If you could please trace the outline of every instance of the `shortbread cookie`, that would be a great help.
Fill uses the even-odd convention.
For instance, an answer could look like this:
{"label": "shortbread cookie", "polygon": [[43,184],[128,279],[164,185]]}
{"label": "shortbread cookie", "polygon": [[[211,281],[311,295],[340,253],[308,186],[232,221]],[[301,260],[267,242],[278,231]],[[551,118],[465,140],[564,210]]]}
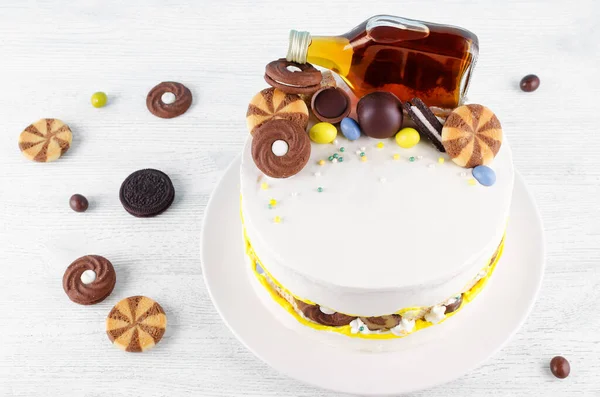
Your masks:
{"label": "shortbread cookie", "polygon": [[448,154],[455,163],[466,168],[471,168],[481,165],[486,165],[491,163],[501,147],[503,134],[501,125],[495,114],[487,107],[476,104],[470,104],[456,108],[447,119],[442,130],[442,142]]}
{"label": "shortbread cookie", "polygon": [[41,119],[30,125],[20,134],[19,141],[19,147],[25,157],[31,160],[39,162],[51,162],[61,157],[69,149],[72,142],[72,133],[69,127],[60,120],[51,118]]}
{"label": "shortbread cookie", "polygon": [[248,131],[254,136],[256,129],[268,121],[280,119],[288,120],[295,123],[303,129],[307,128],[309,116],[308,108],[305,102],[297,94],[287,94],[275,88],[271,88],[263,90],[254,96],[249,105],[246,117]]}
{"label": "shortbread cookie", "polygon": [[123,350],[130,352],[142,352],[150,349],[156,345],[164,335],[167,323],[167,319],[163,308],[156,302],[149,298],[142,296],[133,296],[122,300],[116,304],[109,314],[106,321],[106,331],[109,338],[113,344]]}

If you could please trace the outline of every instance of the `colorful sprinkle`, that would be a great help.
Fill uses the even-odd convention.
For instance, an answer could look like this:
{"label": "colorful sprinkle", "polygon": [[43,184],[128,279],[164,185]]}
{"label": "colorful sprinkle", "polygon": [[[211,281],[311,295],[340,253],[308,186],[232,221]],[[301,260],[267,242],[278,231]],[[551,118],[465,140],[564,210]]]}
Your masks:
{"label": "colorful sprinkle", "polygon": [[338,160],[339,159],[335,158],[330,162],[335,163],[339,162],[338,161]]}
{"label": "colorful sprinkle", "polygon": [[420,160],[424,158],[422,157],[424,156],[420,155],[416,157]]}
{"label": "colorful sprinkle", "polygon": [[361,147],[360,150],[361,152],[365,152],[366,151],[366,147]]}
{"label": "colorful sprinkle", "polygon": [[277,224],[281,223],[281,219],[282,220],[280,216],[276,216],[273,218],[273,222]]}
{"label": "colorful sprinkle", "polygon": [[400,155],[396,153],[396,154],[393,155],[393,159],[395,160],[399,160],[400,159]]}
{"label": "colorful sprinkle", "polygon": [[462,177],[466,177],[467,176],[466,171],[465,173],[464,171],[460,173],[461,178]]}
{"label": "colorful sprinkle", "polygon": [[366,162],[367,160],[367,156],[361,156],[361,160],[362,162]]}
{"label": "colorful sprinkle", "polygon": [[336,153],[335,153],[331,156],[334,158],[338,158],[338,154]]}
{"label": "colorful sprinkle", "polygon": [[331,161],[335,158],[333,156],[329,156],[328,159],[330,161]]}
{"label": "colorful sprinkle", "polygon": [[340,156],[338,159],[339,162],[343,162],[344,158],[343,160],[343,157]]}
{"label": "colorful sprinkle", "polygon": [[365,326],[360,326],[359,329],[360,332],[363,332],[365,328],[363,327]]}
{"label": "colorful sprinkle", "polygon": [[263,190],[267,190],[269,187],[268,183],[264,182],[262,183],[261,184],[261,189]]}
{"label": "colorful sprinkle", "polygon": [[319,193],[323,192],[323,188],[322,187],[318,187],[317,190]]}
{"label": "colorful sprinkle", "polygon": [[434,168],[435,166],[436,165],[432,163],[428,165],[428,168]]}
{"label": "colorful sprinkle", "polygon": [[321,173],[317,171],[317,172],[314,173],[315,178],[316,177],[320,177],[321,175]]}
{"label": "colorful sprinkle", "polygon": [[377,143],[376,147],[379,149],[382,149],[384,147],[384,143],[382,142],[378,142],[380,143]]}
{"label": "colorful sprinkle", "polygon": [[278,205],[277,204],[277,200],[275,199],[270,199],[269,204],[269,205],[274,206]]}
{"label": "colorful sprinkle", "polygon": [[322,160],[322,159],[318,161],[318,165],[323,166],[325,164],[325,160]]}
{"label": "colorful sprinkle", "polygon": [[345,152],[345,147],[340,147],[339,151],[341,152]]}
{"label": "colorful sprinkle", "polygon": [[474,178],[470,178],[468,179],[468,183],[471,187],[472,186],[476,185],[476,180]]}
{"label": "colorful sprinkle", "polygon": [[292,192],[289,194],[293,197],[294,197],[298,196],[298,192]]}
{"label": "colorful sprinkle", "polygon": [[417,159],[413,156],[411,156],[410,158],[409,156],[409,161],[412,162],[413,162]]}
{"label": "colorful sprinkle", "polygon": [[445,160],[443,157],[439,157],[438,159],[438,163],[441,164],[442,164],[446,161]]}
{"label": "colorful sprinkle", "polygon": [[365,157],[365,155],[366,155],[364,151],[362,152],[360,152],[360,157]]}
{"label": "colorful sprinkle", "polygon": [[384,183],[388,180],[384,177],[380,177],[379,180],[381,183]]}
{"label": "colorful sprinkle", "polygon": [[361,151],[362,150],[357,150],[354,152],[358,155],[360,155]]}

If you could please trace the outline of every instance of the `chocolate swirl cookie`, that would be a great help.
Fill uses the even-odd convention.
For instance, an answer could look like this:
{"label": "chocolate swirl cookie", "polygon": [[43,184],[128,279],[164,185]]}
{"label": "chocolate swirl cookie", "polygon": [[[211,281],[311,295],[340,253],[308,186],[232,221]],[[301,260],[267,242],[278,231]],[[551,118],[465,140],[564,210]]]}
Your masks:
{"label": "chocolate swirl cookie", "polygon": [[487,107],[475,104],[471,104],[458,107],[449,116],[442,129],[442,143],[448,154],[455,163],[466,168],[472,168],[479,165],[486,165],[492,162],[501,147],[502,139],[502,127],[496,115]]}
{"label": "chocolate swirl cookie", "polygon": [[[181,83],[173,82],[162,82],[151,89],[147,96],[146,103],[148,110],[157,117],[164,118],[173,118],[183,114],[190,108],[192,101],[192,95],[190,90]],[[174,95],[174,102],[166,103],[163,99],[163,94],[172,94],[171,99]]]}
{"label": "chocolate swirl cookie", "polygon": [[312,321],[318,324],[335,327],[347,325],[357,317],[348,316],[344,314],[335,312],[331,314],[327,314],[322,311],[319,305],[310,305],[299,300],[295,299],[296,306],[302,313],[306,317]]}
{"label": "chocolate swirl cookie", "polygon": [[84,305],[92,305],[100,302],[110,295],[116,283],[116,274],[112,264],[108,259],[98,255],[86,255],[75,260],[66,270],[63,277],[63,288],[69,299],[76,303]]}
{"label": "chocolate swirl cookie", "polygon": [[294,94],[311,94],[317,91],[321,86],[322,76],[321,72],[312,65],[308,63],[300,64],[288,61],[283,58],[270,62],[265,69],[265,80],[269,85],[287,93]]}
{"label": "chocolate swirl cookie", "polygon": [[257,130],[253,139],[251,149],[253,158],[256,165],[264,174],[273,178],[286,178],[294,175],[304,168],[310,158],[311,148],[310,140],[306,131],[295,123],[285,120],[274,120],[264,124]]}
{"label": "chocolate swirl cookie", "polygon": [[174,200],[175,192],[173,185],[168,175],[158,170],[152,169],[143,169],[135,172],[127,177],[121,186],[119,195],[121,203],[127,212],[136,217],[150,217],[158,215],[168,209]]}
{"label": "chocolate swirl cookie", "polygon": [[165,332],[167,320],[164,310],[158,303],[149,298],[142,296],[133,296],[122,300],[116,304],[109,314],[106,321],[106,331],[109,338],[113,344],[123,350],[130,352],[143,352],[155,346],[162,338]]}

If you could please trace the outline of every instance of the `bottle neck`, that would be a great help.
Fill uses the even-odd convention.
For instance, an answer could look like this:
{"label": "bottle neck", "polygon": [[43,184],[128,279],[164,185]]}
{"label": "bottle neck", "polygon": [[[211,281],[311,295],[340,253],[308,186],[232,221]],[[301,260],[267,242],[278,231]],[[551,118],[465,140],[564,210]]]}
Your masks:
{"label": "bottle neck", "polygon": [[286,57],[287,61],[296,63],[303,64],[307,63],[307,59],[308,49],[311,42],[311,37],[309,32],[291,30],[289,37],[289,45],[288,52]]}

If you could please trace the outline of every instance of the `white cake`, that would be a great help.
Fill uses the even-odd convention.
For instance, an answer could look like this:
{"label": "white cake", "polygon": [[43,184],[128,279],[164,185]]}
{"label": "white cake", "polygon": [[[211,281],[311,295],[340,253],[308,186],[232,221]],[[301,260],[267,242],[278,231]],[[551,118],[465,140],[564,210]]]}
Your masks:
{"label": "white cake", "polygon": [[[266,177],[256,166],[251,153],[252,137],[248,138],[241,164],[241,211],[249,260],[255,270],[254,274],[288,312],[306,326],[356,337],[381,339],[400,337],[444,320],[473,298],[485,284],[499,259],[511,201],[514,175],[511,152],[505,139],[491,166],[497,175],[494,186],[482,186],[473,179],[470,169],[461,168],[425,140],[411,149],[401,149],[392,139],[378,140],[363,136],[354,142],[340,135],[333,144],[311,144],[310,161],[298,174],[284,180]],[[334,153],[344,161],[329,161]]]}

